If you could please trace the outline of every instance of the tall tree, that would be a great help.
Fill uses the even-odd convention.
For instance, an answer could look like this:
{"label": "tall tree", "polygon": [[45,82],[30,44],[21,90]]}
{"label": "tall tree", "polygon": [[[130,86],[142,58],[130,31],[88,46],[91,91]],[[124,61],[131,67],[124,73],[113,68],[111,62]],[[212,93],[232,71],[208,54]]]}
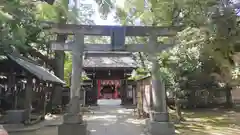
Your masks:
{"label": "tall tree", "polygon": [[[55,67],[54,71],[56,76],[57,76],[61,79],[64,80],[64,67],[65,53],[62,51],[55,50]],[[68,17],[67,15],[68,9],[69,0],[61,0],[60,2],[58,7],[56,7],[56,11],[58,19],[57,19],[60,24],[66,24]],[[62,97],[62,87],[60,86],[56,86],[53,95],[54,93],[53,100],[53,105],[61,105]],[[67,35],[62,34],[58,34],[56,40],[56,42],[65,42],[67,39]]]}
{"label": "tall tree", "polygon": [[[239,26],[237,24],[237,18],[235,10],[229,1],[223,1],[224,3],[218,0],[201,1],[195,0],[148,0],[140,1],[133,0],[129,1],[126,1],[124,8],[117,8],[117,19],[123,24],[128,24],[129,22],[138,23],[142,25],[155,25],[162,26],[185,25],[185,30],[180,33],[178,40],[181,45],[176,49],[172,51],[180,52],[181,49],[199,48],[195,51],[199,53],[206,58],[204,59],[213,59],[215,62],[222,80],[225,82],[228,88],[232,79],[231,71],[234,65],[232,57],[234,50],[233,48],[236,46]],[[198,63],[196,66],[189,63],[191,61],[187,60],[190,56],[184,55],[188,57],[182,58],[182,60],[177,67],[189,70],[188,66],[192,65],[194,70]],[[231,91],[227,90],[227,99],[231,99],[229,92]],[[174,69],[173,71],[180,72]],[[180,74],[174,74],[179,76]],[[176,81],[180,81],[178,78]]]}
{"label": "tall tree", "polygon": [[[86,6],[82,3],[77,1],[77,6],[69,7],[68,0],[63,0],[59,1],[56,1],[53,6],[48,5],[44,5],[44,6],[42,10],[47,9],[45,12],[43,10],[42,18],[56,22],[65,24],[70,22],[71,23],[93,24],[95,23],[91,20],[91,15],[93,14],[93,10]],[[55,51],[55,73],[58,77],[62,79],[67,79],[64,81],[69,82],[69,76],[71,69],[68,68],[71,68],[71,59],[69,62],[69,57],[65,58],[65,53],[61,51]],[[54,95],[53,104],[60,104],[61,98],[61,92],[60,87],[57,87],[55,92]],[[66,35],[58,34],[56,38],[57,42],[64,42],[68,39]],[[66,63],[66,66],[64,66],[64,63]],[[53,11],[51,12],[48,11]]]}

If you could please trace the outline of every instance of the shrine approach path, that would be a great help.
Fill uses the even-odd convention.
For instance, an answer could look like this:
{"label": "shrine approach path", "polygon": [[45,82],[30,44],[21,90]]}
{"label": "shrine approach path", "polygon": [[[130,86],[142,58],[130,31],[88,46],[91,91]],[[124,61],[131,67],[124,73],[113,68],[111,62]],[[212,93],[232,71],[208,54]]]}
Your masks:
{"label": "shrine approach path", "polygon": [[[132,107],[128,107],[120,106],[120,100],[114,100],[111,99],[107,100],[99,100],[99,106],[94,108],[94,114],[86,114],[83,118],[87,121],[88,127],[89,132],[90,130],[90,135],[143,135],[144,120],[140,120],[135,118],[133,115],[133,109],[129,109]],[[44,127],[46,128],[42,128],[34,133],[13,133],[9,135],[34,135],[32,134],[39,135],[57,135],[57,128],[55,127]]]}

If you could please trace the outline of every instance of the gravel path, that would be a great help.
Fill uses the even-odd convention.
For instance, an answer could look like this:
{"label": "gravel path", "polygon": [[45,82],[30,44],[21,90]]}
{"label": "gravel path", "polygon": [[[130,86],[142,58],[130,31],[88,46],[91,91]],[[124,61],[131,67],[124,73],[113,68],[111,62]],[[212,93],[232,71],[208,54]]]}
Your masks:
{"label": "gravel path", "polygon": [[[132,109],[128,109],[121,106],[120,105],[120,100],[99,100],[99,106],[95,108],[94,109],[94,115],[90,114],[86,115],[84,119],[87,120],[88,125],[88,129],[91,133],[91,135],[145,135],[143,134],[142,133],[144,124],[144,120],[139,120],[135,119],[132,115]],[[13,133],[9,135],[57,135],[57,128],[55,127],[44,127],[46,128],[41,128],[40,130],[33,132],[25,132]]]}

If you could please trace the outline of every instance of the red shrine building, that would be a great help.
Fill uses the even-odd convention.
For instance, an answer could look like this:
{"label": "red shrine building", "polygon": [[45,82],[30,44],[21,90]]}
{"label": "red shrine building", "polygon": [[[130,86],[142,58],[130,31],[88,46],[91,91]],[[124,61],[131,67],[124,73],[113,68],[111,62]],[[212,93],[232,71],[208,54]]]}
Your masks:
{"label": "red shrine building", "polygon": [[86,91],[86,104],[97,104],[97,100],[102,98],[109,99],[114,98],[112,99],[121,98],[123,104],[127,103],[127,97],[132,94],[127,94],[131,92],[133,87],[128,87],[130,85],[132,86],[132,81],[127,80],[131,75],[134,69],[138,68],[136,62],[133,58],[133,57],[132,53],[124,52],[87,52],[84,59],[83,63],[84,67],[84,70],[87,75],[91,80],[86,81],[84,82],[84,86],[89,88]]}
{"label": "red shrine building", "polygon": [[[98,99],[103,98],[107,99],[111,98],[115,99],[120,97],[120,92],[119,90],[121,86],[121,81],[119,80],[97,80],[98,88]],[[104,93],[104,94],[101,93],[105,92]]]}

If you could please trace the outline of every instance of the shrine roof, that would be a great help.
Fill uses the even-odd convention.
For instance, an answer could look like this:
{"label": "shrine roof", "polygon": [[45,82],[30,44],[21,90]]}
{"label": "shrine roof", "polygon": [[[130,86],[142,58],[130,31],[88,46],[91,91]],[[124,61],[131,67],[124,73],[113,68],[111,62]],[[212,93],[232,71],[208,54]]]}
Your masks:
{"label": "shrine roof", "polygon": [[65,83],[64,81],[60,79],[52,73],[50,72],[45,68],[37,64],[32,62],[33,61],[29,59],[19,55],[13,54],[7,54],[7,57],[11,60],[13,61],[26,70],[35,76],[39,79],[44,81],[48,81],[62,84],[66,84]]}
{"label": "shrine roof", "polygon": [[136,62],[134,59],[132,54],[131,53],[117,52],[88,52],[86,55],[85,60],[84,58],[83,64],[85,68],[136,68],[138,67]]}

